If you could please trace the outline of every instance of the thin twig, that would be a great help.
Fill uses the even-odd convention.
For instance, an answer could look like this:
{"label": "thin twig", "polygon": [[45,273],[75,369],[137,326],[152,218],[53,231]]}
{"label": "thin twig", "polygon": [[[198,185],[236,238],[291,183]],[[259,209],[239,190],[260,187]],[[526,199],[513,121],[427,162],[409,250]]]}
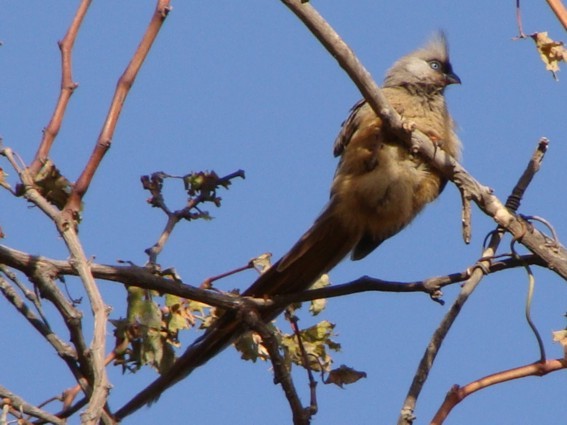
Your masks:
{"label": "thin twig", "polygon": [[561,0],[547,0],[548,5],[549,5],[563,26],[566,31],[567,29],[567,9],[563,4]]}
{"label": "thin twig", "polygon": [[[59,397],[63,402],[63,408],[58,412],[55,415],[60,418],[65,418],[69,417],[78,411],[88,403],[89,399],[86,397],[84,397],[78,401],[76,403],[72,404],[75,399],[79,393],[83,390],[80,384],[75,386],[64,391],[62,395]],[[105,367],[109,364],[116,358],[116,354],[114,350],[110,353],[109,353],[105,359]],[[39,423],[35,425],[41,425]]]}
{"label": "thin twig", "polygon": [[55,416],[27,402],[23,399],[2,386],[0,386],[0,407],[7,403],[16,410],[28,415],[44,420],[56,425],[65,425],[66,421]]}
{"label": "thin twig", "polygon": [[[546,355],[544,343],[542,338],[531,316],[531,309],[535,287],[535,278],[530,266],[526,264],[523,265],[528,277],[528,292],[526,300],[525,309],[525,316],[527,323],[535,337],[537,342],[540,355],[539,362],[544,363],[546,359]],[[515,239],[511,243],[511,248],[512,254],[515,258],[519,257],[515,249]]]}
{"label": "thin twig", "polygon": [[[490,264],[490,258],[494,256],[496,252],[504,234],[504,230],[499,227],[491,235],[490,240],[482,255],[476,267],[472,270],[470,278],[464,283],[457,298],[433,334],[421,360],[403,405],[398,421],[398,425],[411,425],[415,418],[414,413],[417,400],[426,381],[438,353],[444,340],[463,307],[482,279]],[[543,150],[541,142],[536,149],[525,171],[519,180],[516,186],[523,186],[524,190],[532,179],[533,175],[539,170],[539,166],[534,168],[535,163],[540,164],[547,146]],[[520,194],[524,191],[515,189],[511,193]],[[515,199],[515,204],[519,205],[520,199]]]}
{"label": "thin twig", "polygon": [[70,99],[78,85],[73,81],[72,74],[72,50],[81,25],[87,12],[92,0],[82,0],[72,21],[63,39],[58,43],[61,54],[61,91],[55,109],[48,125],[44,130],[42,140],[34,159],[30,167],[30,172],[32,176],[36,175],[49,155],[53,143],[59,132]]}
{"label": "thin twig", "polygon": [[294,425],[309,425],[311,414],[303,406],[295,388],[291,374],[286,366],[280,351],[278,343],[274,335],[263,321],[258,313],[255,309],[249,306],[243,307],[240,313],[243,320],[251,329],[259,334],[262,339],[262,343],[268,352],[271,360],[274,371],[274,382],[281,384],[283,390],[292,411]]}
{"label": "thin twig", "polygon": [[[365,292],[393,292],[397,293],[422,292],[430,295],[434,301],[441,302],[441,289],[446,286],[465,281],[470,278],[470,271],[474,266],[467,270],[442,276],[433,277],[420,281],[410,282],[388,281],[368,276],[364,276],[349,282],[316,289],[307,290],[301,293],[274,296],[272,300],[262,300],[270,306],[286,306],[294,303],[326,298],[331,298]],[[485,269],[485,273],[489,274],[512,268],[520,267],[524,264],[531,264],[545,266],[544,262],[535,255],[526,255],[519,258],[510,258],[499,261],[491,260]]]}
{"label": "thin twig", "polygon": [[57,335],[46,325],[44,321],[39,319],[28,307],[8,282],[2,278],[0,278],[0,291],[4,296],[25,319],[52,345],[58,354],[67,364],[72,369],[76,369],[75,361],[77,360],[77,353],[73,348]]}
{"label": "thin twig", "polygon": [[2,264],[0,264],[0,272],[4,274],[11,282],[13,282],[29,301],[32,303],[44,324],[47,329],[51,328],[50,327],[49,323],[44,313],[39,298],[34,291],[27,288],[10,269],[6,267]]}
{"label": "thin twig", "polygon": [[307,372],[309,383],[311,397],[309,410],[304,413],[310,417],[316,414],[318,410],[318,407],[316,395],[316,390],[317,382],[314,378],[311,368],[310,364],[309,357],[303,343],[300,330],[298,324],[298,318],[292,313],[286,312],[286,316],[291,324],[294,333],[297,339],[298,346],[301,354],[302,360],[303,365]]}
{"label": "thin twig", "polygon": [[94,149],[88,162],[73,188],[65,209],[68,221],[75,221],[80,208],[81,201],[87,190],[105,154],[110,147],[117,123],[125,101],[138,73],[170,10],[170,0],[158,0],[157,5],[149,25],[139,45],[130,62],[119,80],[104,123]]}
{"label": "thin twig", "polygon": [[[165,213],[168,218],[164,229],[161,233],[157,241],[151,247],[146,249],[145,252],[149,257],[148,265],[153,266],[157,266],[157,257],[163,250],[177,223],[183,219],[190,220],[203,217],[206,214],[199,211],[199,205],[206,202],[219,202],[219,199],[214,195],[217,188],[231,184],[231,180],[239,177],[243,179],[245,175],[243,170],[239,170],[222,177],[218,177],[215,172],[207,173],[202,173],[203,177],[209,183],[204,187],[197,190],[198,195],[189,197],[187,204],[184,208],[173,211],[167,206],[162,192],[163,186],[163,182],[165,178],[184,178],[172,176],[162,172],[153,173],[151,176],[143,176],[141,179],[144,189],[149,190],[152,196],[148,201],[153,207],[159,208]],[[197,210],[197,213],[193,213],[192,210]]]}
{"label": "thin twig", "polygon": [[445,420],[454,407],[468,396],[475,392],[490,386],[529,376],[543,376],[549,373],[567,368],[567,359],[556,359],[542,362],[538,362],[490,375],[470,383],[463,387],[455,386],[448,392],[444,402],[439,409],[431,422],[431,425],[441,425]]}
{"label": "thin twig", "polygon": [[526,38],[526,34],[524,33],[523,28],[521,13],[521,9],[520,0],[516,0],[516,20],[518,28],[518,38],[523,39],[521,38]]}
{"label": "thin twig", "polygon": [[181,215],[174,213],[168,213],[168,218],[165,226],[158,239],[151,247],[146,249],[145,252],[149,258],[148,263],[152,265],[156,265],[158,256],[163,250],[165,246],[177,223],[181,220]]}
{"label": "thin twig", "polygon": [[241,272],[254,268],[254,264],[251,260],[247,265],[239,267],[221,274],[213,276],[207,278],[198,286],[202,289],[208,289],[212,288],[212,284],[216,281]]}

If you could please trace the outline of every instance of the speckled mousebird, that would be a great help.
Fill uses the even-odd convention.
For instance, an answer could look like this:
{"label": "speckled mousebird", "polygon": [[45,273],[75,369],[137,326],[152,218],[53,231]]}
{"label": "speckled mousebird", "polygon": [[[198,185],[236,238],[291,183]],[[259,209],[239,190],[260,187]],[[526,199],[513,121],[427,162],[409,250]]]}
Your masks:
{"label": "speckled mousebird", "polygon": [[[341,157],[331,186],[329,202],[312,226],[286,254],[252,284],[242,295],[260,297],[294,293],[307,290],[320,275],[329,271],[350,253],[353,260],[363,259],[384,241],[405,228],[427,204],[436,199],[445,186],[446,180],[422,158],[410,152],[404,144],[388,130],[366,101],[362,100],[353,107],[349,116],[344,122],[334,144],[334,155]],[[447,109],[444,92],[448,85],[461,83],[459,77],[454,73],[451,65],[445,36],[441,32],[423,47],[399,59],[387,72],[383,86],[383,93],[390,104],[406,121],[414,123],[416,128],[431,138],[433,142],[455,158],[459,158],[460,142],[455,133],[453,121]],[[184,378],[227,346],[247,329],[232,312],[226,312],[195,342],[190,346],[171,368],[116,413],[118,418],[124,417],[145,404],[154,400],[170,386]],[[281,308],[261,312],[265,320],[270,320],[282,312]]]}

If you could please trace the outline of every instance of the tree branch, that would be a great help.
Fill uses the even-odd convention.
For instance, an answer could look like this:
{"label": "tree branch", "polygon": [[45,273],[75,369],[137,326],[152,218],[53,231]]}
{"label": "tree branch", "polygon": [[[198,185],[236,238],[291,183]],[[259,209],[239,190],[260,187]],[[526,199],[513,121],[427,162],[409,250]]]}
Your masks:
{"label": "tree branch", "polygon": [[564,27],[565,30],[567,30],[567,9],[563,4],[561,0],[546,0],[548,4],[551,8],[557,17],[558,19]]}
{"label": "tree branch", "polygon": [[484,377],[476,381],[470,383],[463,387],[453,386],[447,394],[443,403],[430,423],[432,425],[441,425],[449,415],[453,408],[468,396],[475,392],[490,386],[516,379],[524,378],[530,376],[543,376],[549,373],[567,368],[567,359],[555,359],[541,362],[538,362],[500,372]]}
{"label": "tree branch", "polygon": [[[398,421],[398,425],[411,425],[415,419],[414,412],[417,401],[438,353],[444,340],[463,307],[482,279],[490,265],[490,260],[495,254],[504,234],[504,230],[499,226],[492,234],[487,247],[484,251],[482,257],[473,270],[470,277],[464,284],[457,298],[433,334],[419,365],[403,405]],[[520,205],[521,196],[537,171],[547,149],[547,142],[540,142],[526,168],[508,199],[507,206],[512,211]]]}
{"label": "tree branch", "polygon": [[87,409],[81,415],[82,423],[97,425],[104,409],[110,388],[104,363],[106,342],[106,330],[108,310],[103,300],[98,287],[90,270],[90,266],[74,228],[69,227],[62,235],[71,255],[71,264],[76,270],[88,295],[94,320],[93,329],[93,336],[88,352],[93,380],[92,392]]}
{"label": "tree branch", "polygon": [[[439,301],[441,296],[440,289],[449,285],[465,281],[470,278],[470,271],[474,266],[462,272],[428,278],[424,280],[411,282],[388,281],[368,276],[363,276],[353,281],[321,288],[308,290],[300,293],[274,296],[272,300],[267,299],[257,300],[266,306],[276,306],[283,307],[294,303],[326,298],[331,298],[371,291],[403,293],[410,292],[423,292],[429,294],[435,301]],[[544,262],[538,257],[534,255],[526,255],[519,258],[510,258],[498,261],[487,259],[489,263],[484,271],[488,274],[529,264],[545,266]]]}
{"label": "tree branch", "polygon": [[72,51],[79,30],[90,5],[93,0],[82,0],[71,24],[62,40],[58,43],[61,54],[61,66],[62,70],[61,81],[61,91],[54,111],[50,121],[43,133],[43,137],[34,159],[30,167],[30,175],[35,176],[49,156],[49,153],[54,141],[58,134],[70,99],[75,90],[79,86],[73,81],[72,74]]}
{"label": "tree branch", "polygon": [[0,290],[4,296],[29,323],[53,346],[57,353],[67,364],[70,369],[79,373],[75,363],[77,359],[77,353],[73,348],[59,337],[41,320],[32,312],[10,284],[2,278],[0,278]]}
{"label": "tree branch", "polygon": [[[2,152],[17,171],[24,187],[23,196],[38,207],[55,223],[60,234],[65,242],[71,257],[70,264],[80,278],[89,298],[94,319],[93,337],[89,350],[85,345],[80,322],[82,315],[67,302],[64,296],[60,295],[57,286],[53,284],[50,270],[33,269],[34,275],[28,274],[39,289],[44,291],[44,296],[54,303],[65,319],[68,327],[83,369],[83,373],[90,382],[91,388],[83,388],[91,397],[87,408],[83,415],[83,422],[87,424],[97,424],[103,412],[108,394],[109,386],[104,365],[107,315],[107,310],[90,270],[88,261],[80,243],[74,226],[69,226],[67,221],[59,211],[44,198],[34,186],[32,178],[28,170],[19,168],[11,150],[5,147]],[[109,416],[105,415],[105,422],[109,422]],[[83,385],[82,380],[78,379],[79,383]]]}
{"label": "tree branch", "polygon": [[[239,297],[212,290],[201,289],[184,283],[180,281],[176,281],[156,275],[146,268],[135,266],[113,266],[90,263],[91,272],[95,278],[117,282],[125,285],[138,287],[179,296],[184,298],[227,309],[235,309],[240,307]],[[51,267],[55,275],[78,275],[77,270],[67,261],[56,260],[41,256],[36,256],[4,246],[0,244],[0,263],[19,270],[28,276],[33,274],[42,267]]]}
{"label": "tree branch", "polygon": [[290,371],[286,368],[284,360],[280,353],[280,348],[273,332],[271,332],[258,313],[252,306],[248,306],[239,311],[243,320],[251,329],[259,334],[262,339],[262,343],[268,352],[274,369],[274,382],[282,385],[282,388],[292,411],[294,425],[308,425],[310,422],[311,412],[304,408],[294,386]]}
{"label": "tree branch", "polygon": [[[368,276],[363,276],[353,281],[322,288],[305,291],[301,293],[277,296],[272,299],[252,299],[251,301],[259,308],[288,305],[297,302],[302,302],[325,298],[330,298],[370,291],[387,292],[423,292],[438,298],[438,290],[449,285],[465,281],[470,277],[470,270],[428,278],[422,281],[406,282],[388,281]],[[176,281],[156,275],[147,268],[133,265],[119,266],[90,263],[91,271],[95,278],[157,291],[161,294],[165,293],[200,302],[211,306],[232,309],[240,308],[241,298],[235,295],[197,287],[180,281]],[[55,275],[78,275],[68,261],[51,259],[43,256],[35,256],[0,244],[0,263],[16,269],[27,275],[32,274],[36,268],[50,267]],[[491,260],[484,272],[493,273],[527,264],[545,266],[544,262],[536,255],[526,255],[519,258],[509,258],[497,261]]]}
{"label": "tree branch", "polygon": [[[49,422],[56,425],[66,425],[66,421],[46,412],[27,402],[4,387],[0,386],[0,407],[7,405],[12,406],[15,410]],[[17,419],[23,419],[20,417]],[[19,420],[18,423],[22,423]]]}
{"label": "tree branch", "polygon": [[74,220],[79,212],[81,201],[89,186],[99,165],[110,146],[123,105],[139,71],[171,8],[169,4],[171,0],[158,0],[157,5],[149,25],[132,59],[119,80],[105,121],[92,154],[82,173],[74,186],[65,208],[68,220]]}

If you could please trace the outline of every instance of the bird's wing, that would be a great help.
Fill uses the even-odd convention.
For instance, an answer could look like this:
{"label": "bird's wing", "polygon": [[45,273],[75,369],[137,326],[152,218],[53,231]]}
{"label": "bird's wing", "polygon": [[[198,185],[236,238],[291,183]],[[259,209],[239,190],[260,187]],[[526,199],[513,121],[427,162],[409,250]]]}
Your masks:
{"label": "bird's wing", "polygon": [[362,99],[355,103],[349,112],[350,113],[346,120],[341,123],[341,129],[335,140],[333,147],[333,153],[335,157],[341,156],[345,149],[351,139],[354,132],[360,125],[358,111],[366,105],[367,103],[365,99]]}

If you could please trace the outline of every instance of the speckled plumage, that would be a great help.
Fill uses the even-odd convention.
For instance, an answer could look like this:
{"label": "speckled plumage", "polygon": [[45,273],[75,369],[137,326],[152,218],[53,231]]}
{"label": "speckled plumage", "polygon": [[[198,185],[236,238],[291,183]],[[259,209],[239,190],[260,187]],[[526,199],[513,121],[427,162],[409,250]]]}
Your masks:
{"label": "speckled plumage", "polygon": [[[437,197],[445,185],[443,178],[425,162],[409,152],[395,136],[384,129],[381,120],[364,100],[357,103],[344,123],[335,142],[334,153],[340,159],[331,188],[330,202],[312,226],[285,256],[259,277],[242,295],[258,297],[300,292],[306,290],[322,274],[327,272],[350,253],[353,259],[363,258],[385,240],[402,230],[426,205]],[[460,143],[454,132],[453,122],[447,110],[443,94],[447,85],[461,82],[452,70],[444,36],[439,35],[424,47],[398,60],[386,74],[383,91],[388,101],[399,113],[451,155],[459,157]],[[246,330],[234,312],[227,312],[214,323],[201,338],[191,345],[169,370],[116,413],[121,418],[158,397],[161,393],[218,353]],[[264,320],[268,320],[278,315],[282,308],[262,311]]]}

